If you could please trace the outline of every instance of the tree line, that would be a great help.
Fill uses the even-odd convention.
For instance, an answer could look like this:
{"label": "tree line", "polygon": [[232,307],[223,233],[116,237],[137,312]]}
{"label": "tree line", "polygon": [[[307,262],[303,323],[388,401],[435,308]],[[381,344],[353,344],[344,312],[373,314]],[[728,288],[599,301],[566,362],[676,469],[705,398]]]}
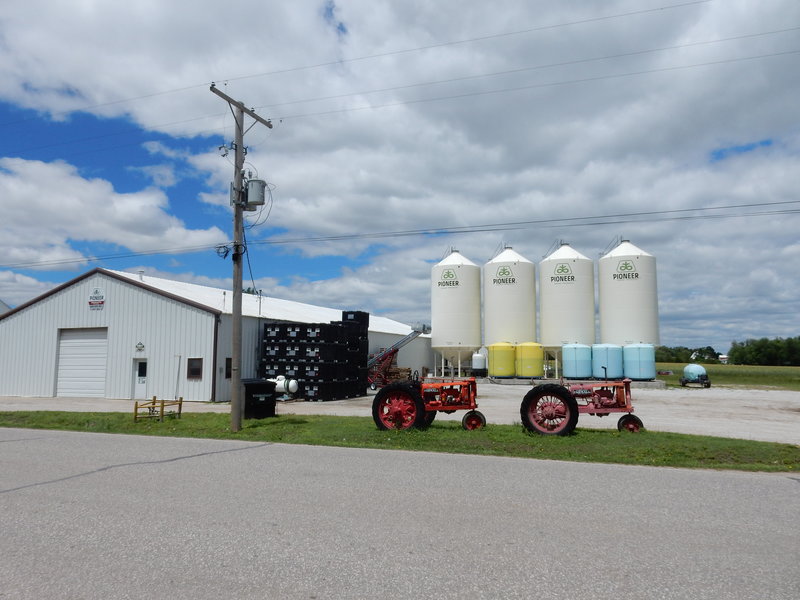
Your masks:
{"label": "tree line", "polygon": [[655,361],[660,362],[683,363],[695,362],[710,363],[719,363],[719,354],[710,346],[700,348],[674,347],[658,346],[655,350]]}
{"label": "tree line", "polygon": [[769,366],[800,366],[800,337],[780,338],[770,340],[766,338],[748,340],[744,342],[732,342],[732,346],[728,354],[728,362],[734,364],[739,364]]}

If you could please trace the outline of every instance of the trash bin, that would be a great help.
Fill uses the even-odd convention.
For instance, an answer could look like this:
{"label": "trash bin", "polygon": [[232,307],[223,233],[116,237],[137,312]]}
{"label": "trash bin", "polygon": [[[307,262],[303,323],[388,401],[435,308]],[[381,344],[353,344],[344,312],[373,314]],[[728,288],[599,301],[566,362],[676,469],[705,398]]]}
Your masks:
{"label": "trash bin", "polygon": [[276,416],[276,396],[275,392],[276,384],[275,382],[262,379],[241,379],[245,390],[244,401],[244,419],[261,419]]}

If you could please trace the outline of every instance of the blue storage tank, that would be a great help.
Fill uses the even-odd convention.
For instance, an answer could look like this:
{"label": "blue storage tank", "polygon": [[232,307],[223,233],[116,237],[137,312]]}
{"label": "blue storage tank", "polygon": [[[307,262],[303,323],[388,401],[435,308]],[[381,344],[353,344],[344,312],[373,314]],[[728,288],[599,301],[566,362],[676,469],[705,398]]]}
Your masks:
{"label": "blue storage tank", "polygon": [[567,344],[562,346],[562,373],[564,378],[569,379],[583,379],[590,378],[592,373],[592,355],[590,346],[581,344]]}
{"label": "blue storage tank", "polygon": [[633,344],[623,347],[624,371],[625,377],[635,380],[652,380],[656,378],[655,355],[655,347],[651,344]]}
{"label": "blue storage tank", "polygon": [[614,380],[623,378],[623,350],[622,346],[611,344],[596,344],[592,346],[592,376],[597,379],[607,379]]}
{"label": "blue storage tank", "polygon": [[706,369],[700,365],[696,364],[690,364],[683,368],[683,375],[686,380],[690,382],[697,382],[700,378],[702,376],[706,375]]}

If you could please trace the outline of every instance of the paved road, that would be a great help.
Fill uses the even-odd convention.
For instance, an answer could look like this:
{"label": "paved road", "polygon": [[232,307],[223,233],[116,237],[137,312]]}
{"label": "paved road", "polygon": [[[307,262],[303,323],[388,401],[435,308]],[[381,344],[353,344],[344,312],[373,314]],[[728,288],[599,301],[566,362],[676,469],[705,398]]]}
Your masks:
{"label": "paved road", "polygon": [[800,476],[701,471],[436,454],[12,429],[0,429],[0,598],[17,600],[150,598],[235,599],[517,599],[787,599],[800,597]]}

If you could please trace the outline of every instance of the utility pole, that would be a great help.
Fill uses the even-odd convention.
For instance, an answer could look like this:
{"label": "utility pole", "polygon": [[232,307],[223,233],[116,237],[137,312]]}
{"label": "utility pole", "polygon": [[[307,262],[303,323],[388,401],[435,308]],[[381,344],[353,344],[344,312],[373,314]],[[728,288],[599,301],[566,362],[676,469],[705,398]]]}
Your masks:
{"label": "utility pole", "polygon": [[231,379],[231,432],[237,432],[241,429],[243,414],[243,400],[241,377],[242,349],[242,259],[245,249],[243,239],[243,211],[247,200],[243,189],[244,143],[244,113],[271,129],[272,125],[270,120],[264,119],[251,110],[245,107],[243,103],[235,100],[219,90],[211,83],[210,91],[227,101],[234,115],[235,123],[235,156],[233,189],[232,193],[234,208],[234,235],[232,256],[233,268],[232,330]]}

